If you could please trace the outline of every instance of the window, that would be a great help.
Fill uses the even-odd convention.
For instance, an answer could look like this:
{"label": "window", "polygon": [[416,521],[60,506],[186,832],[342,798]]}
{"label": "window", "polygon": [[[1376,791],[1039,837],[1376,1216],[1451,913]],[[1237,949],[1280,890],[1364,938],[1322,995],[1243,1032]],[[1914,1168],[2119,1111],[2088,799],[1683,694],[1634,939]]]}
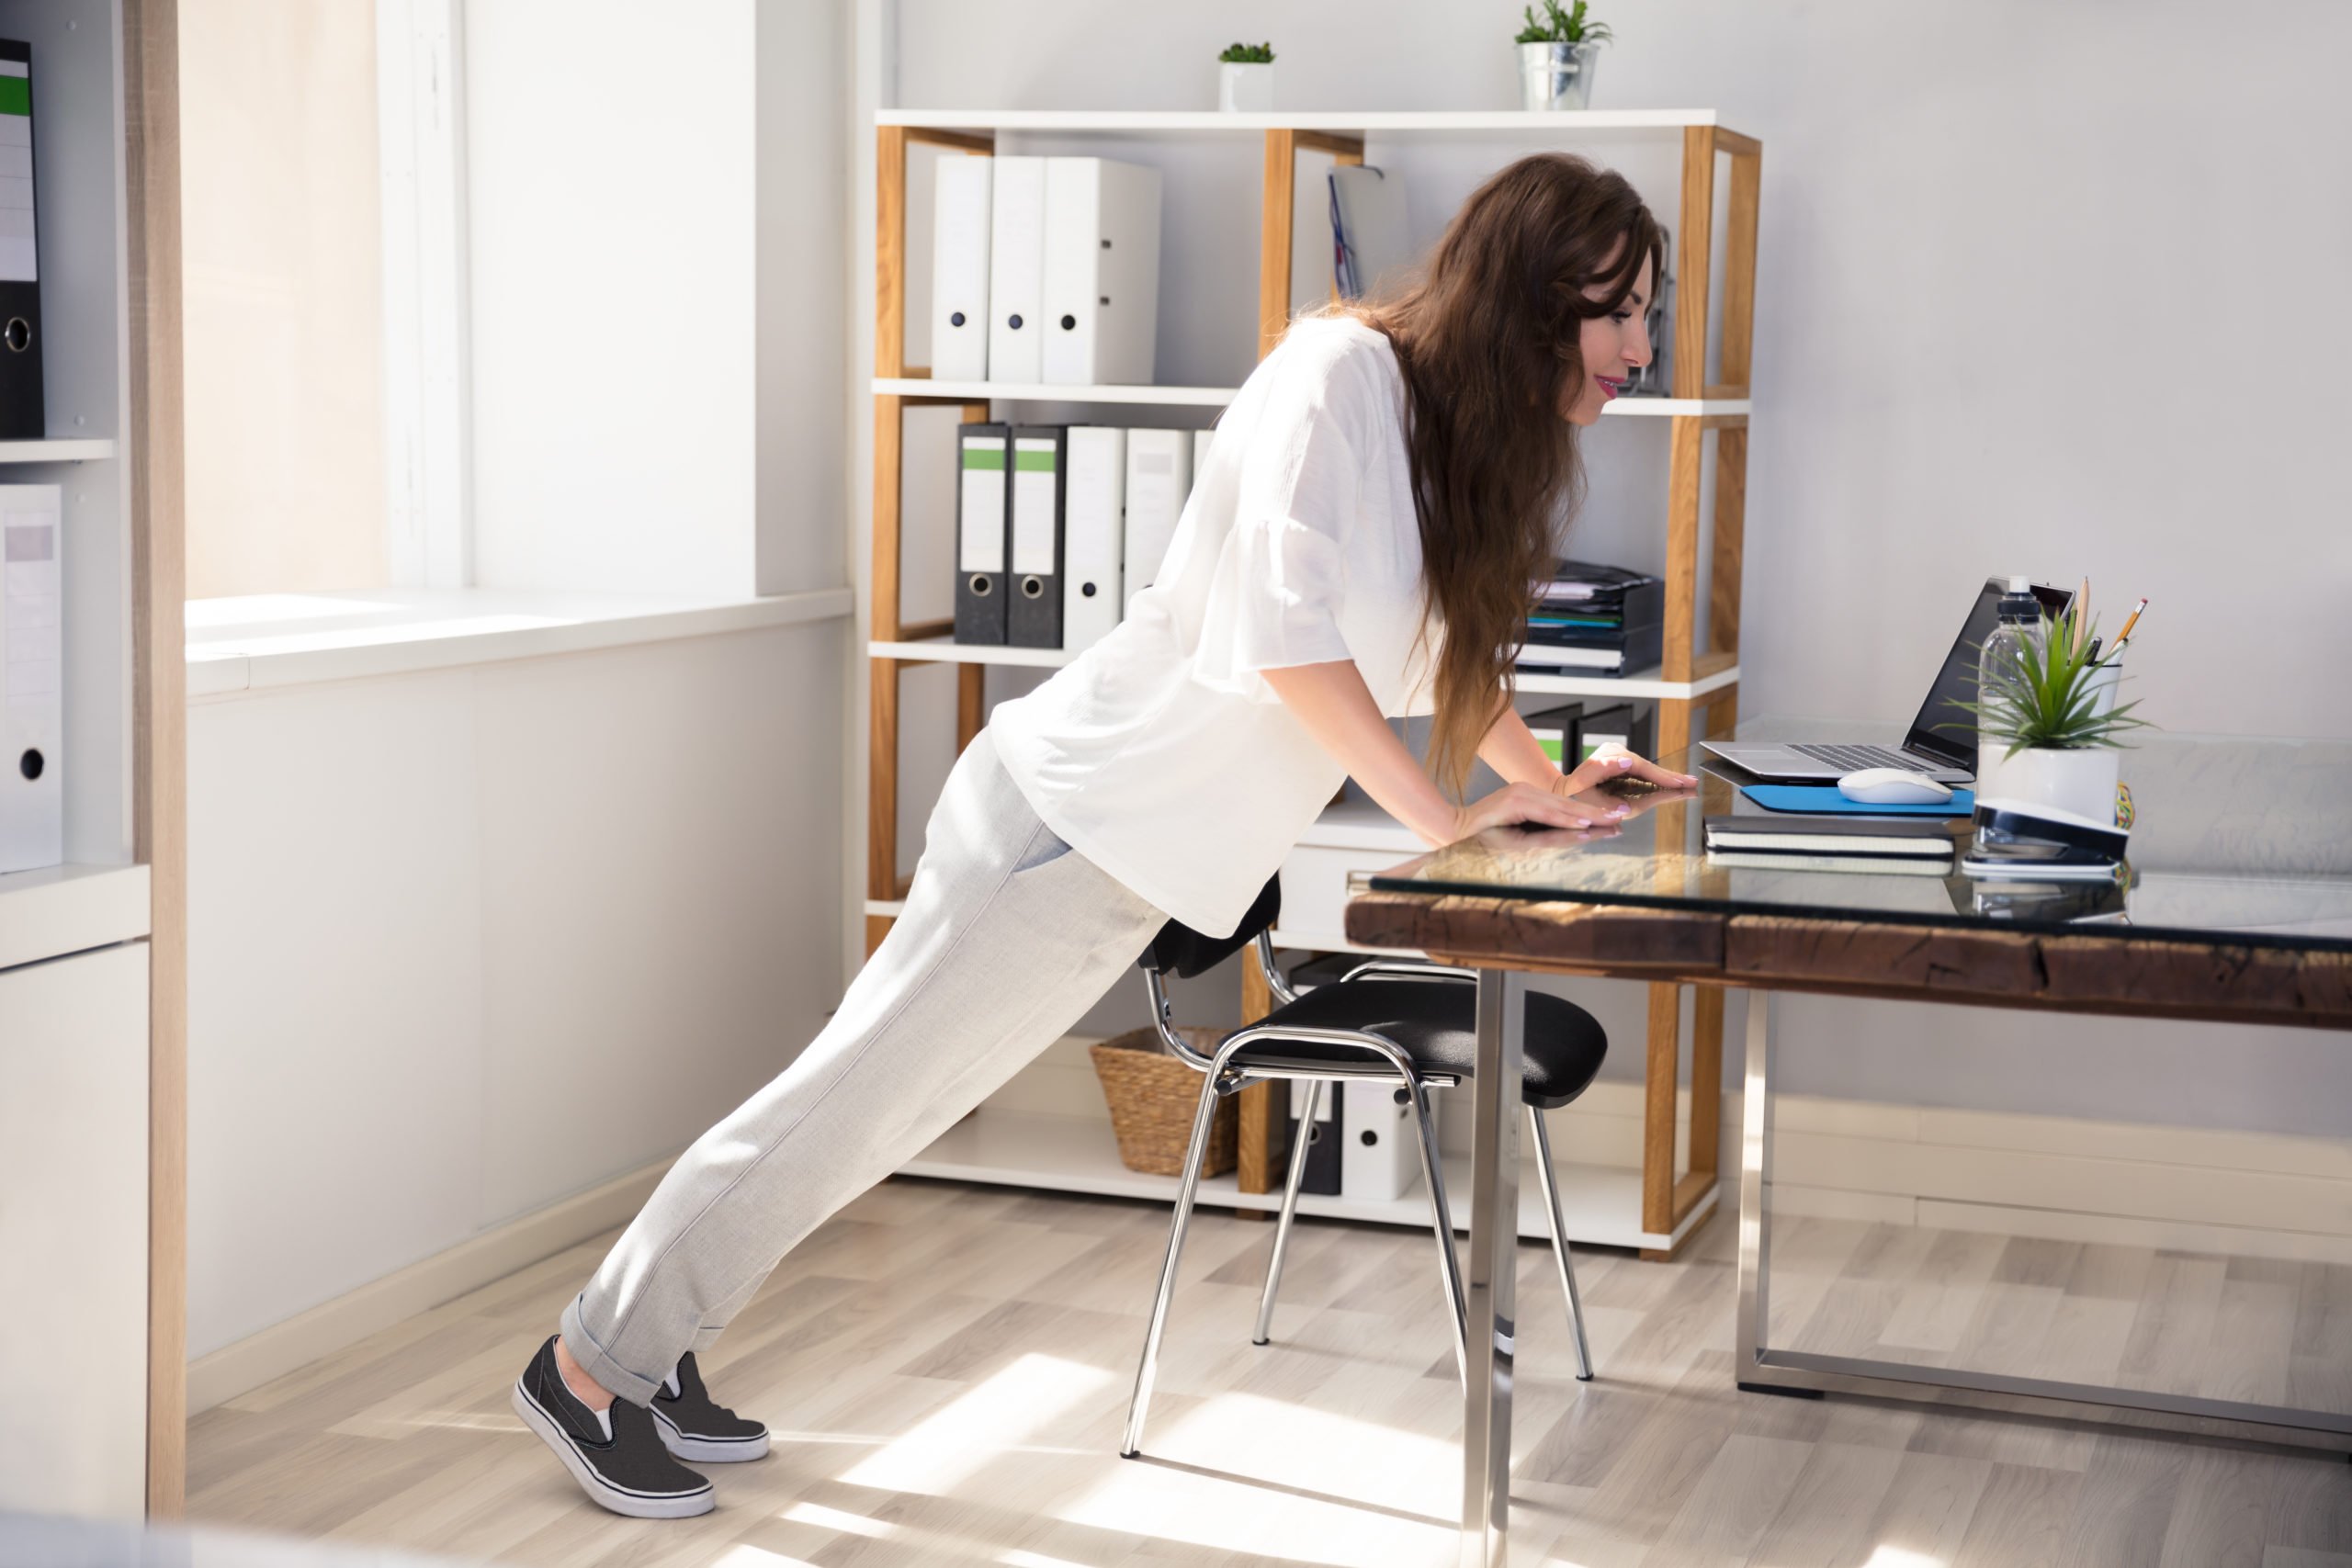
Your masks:
{"label": "window", "polygon": [[180,8],[187,586],[190,598],[381,587],[390,581],[385,485],[384,343],[375,6],[367,0],[287,4],[287,0],[185,0]]}
{"label": "window", "polygon": [[466,585],[469,581],[462,128],[458,0],[183,0],[180,16],[188,597],[197,599]]}

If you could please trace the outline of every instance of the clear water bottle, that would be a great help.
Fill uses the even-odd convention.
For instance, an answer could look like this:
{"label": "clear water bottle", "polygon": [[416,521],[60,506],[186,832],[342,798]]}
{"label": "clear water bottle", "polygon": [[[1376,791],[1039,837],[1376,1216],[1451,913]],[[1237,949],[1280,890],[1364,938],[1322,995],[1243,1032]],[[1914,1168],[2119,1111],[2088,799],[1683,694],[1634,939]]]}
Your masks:
{"label": "clear water bottle", "polygon": [[[1988,702],[1990,694],[2014,680],[2025,638],[2032,635],[2041,616],[2041,607],[2026,577],[2011,576],[1998,605],[1996,625],[1985,638],[1980,652],[1977,690],[1979,705]],[[2009,742],[1995,739],[1982,732],[1983,715],[1981,711],[1975,791],[1978,800],[2002,793],[1997,777]]]}

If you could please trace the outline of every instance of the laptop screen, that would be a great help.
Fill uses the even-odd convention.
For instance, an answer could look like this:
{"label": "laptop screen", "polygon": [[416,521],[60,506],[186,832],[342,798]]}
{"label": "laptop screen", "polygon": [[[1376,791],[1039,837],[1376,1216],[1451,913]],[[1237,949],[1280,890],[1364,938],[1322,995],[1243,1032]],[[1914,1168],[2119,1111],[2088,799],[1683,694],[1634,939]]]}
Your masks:
{"label": "laptop screen", "polygon": [[[1979,659],[1983,643],[1996,625],[1998,602],[2006,587],[2006,579],[1988,578],[1975,597],[1960,637],[1951,647],[1906,738],[1905,747],[1973,773],[1976,765],[1976,716],[1963,705],[1976,702]],[[2037,585],[2032,589],[2047,615],[2061,614],[2072,601],[2071,592]]]}

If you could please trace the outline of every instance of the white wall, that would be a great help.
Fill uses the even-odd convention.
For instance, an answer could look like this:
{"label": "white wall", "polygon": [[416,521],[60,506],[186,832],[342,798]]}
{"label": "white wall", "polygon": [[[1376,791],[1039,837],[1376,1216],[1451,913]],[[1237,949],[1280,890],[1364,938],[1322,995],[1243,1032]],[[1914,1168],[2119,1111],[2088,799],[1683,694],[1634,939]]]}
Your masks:
{"label": "white wall", "polygon": [[198,1357],[504,1222],[673,1152],[792,1059],[838,998],[843,892],[834,857],[807,852],[842,812],[837,754],[806,738],[837,728],[846,654],[842,623],[822,623],[196,703],[190,710],[190,1354]]}
{"label": "white wall", "polygon": [[[1907,717],[1983,574],[2020,570],[2067,582],[2087,573],[2105,605],[2153,597],[2132,677],[2148,716],[2173,730],[2352,736],[2352,687],[2329,674],[2352,650],[2342,615],[2352,576],[2336,457],[2352,328],[2343,257],[2352,254],[2352,150],[2336,129],[2335,65],[2352,47],[2352,10],[2313,0],[2233,9],[2225,28],[2190,4],[1880,4],[1873,0],[1615,0],[1595,107],[1712,106],[1764,142],[1741,690],[1747,715]],[[1511,0],[1431,6],[1414,0],[1213,0],[1181,7],[1104,6],[1083,0],[869,0],[875,92],[899,107],[1212,107],[1216,49],[1238,36],[1273,41],[1278,106],[1304,110],[1513,106]],[[1785,1007],[1784,1081],[1804,1093],[2324,1133],[2352,1131],[2352,1063],[2298,1034],[1792,998]],[[1258,146],[1246,140],[1122,141],[1114,155],[1159,164],[1165,176],[1161,379],[1232,385],[1251,364],[1257,245]],[[1574,543],[1600,558],[1662,565],[1666,432],[1629,420],[1603,423],[1587,447],[1595,484]],[[1405,171],[1416,228],[1430,239],[1478,179],[1530,144],[1373,141],[1370,161]],[[1629,175],[1668,224],[1677,222],[1679,146],[1671,139],[1610,136],[1583,150]],[[1639,991],[1578,987],[1621,1043],[1611,1071],[1639,1072]],[[1114,997],[1097,1018],[1141,1016]],[[1098,150],[1033,139],[1023,150]]]}

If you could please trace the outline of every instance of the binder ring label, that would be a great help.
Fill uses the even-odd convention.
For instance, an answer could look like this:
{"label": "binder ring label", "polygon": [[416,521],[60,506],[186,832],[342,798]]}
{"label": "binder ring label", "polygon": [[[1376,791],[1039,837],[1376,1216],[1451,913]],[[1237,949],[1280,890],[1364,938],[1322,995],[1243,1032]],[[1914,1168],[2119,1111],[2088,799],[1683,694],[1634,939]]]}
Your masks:
{"label": "binder ring label", "polygon": [[969,590],[974,595],[985,597],[992,592],[992,581],[987,574],[975,573],[969,579]]}
{"label": "binder ring label", "polygon": [[12,351],[22,352],[28,348],[33,333],[28,321],[20,315],[8,318],[4,328],[0,328],[0,340]]}
{"label": "binder ring label", "polygon": [[1023,577],[1021,583],[1021,591],[1025,598],[1035,600],[1043,596],[1045,585],[1041,578],[1033,575]]}

